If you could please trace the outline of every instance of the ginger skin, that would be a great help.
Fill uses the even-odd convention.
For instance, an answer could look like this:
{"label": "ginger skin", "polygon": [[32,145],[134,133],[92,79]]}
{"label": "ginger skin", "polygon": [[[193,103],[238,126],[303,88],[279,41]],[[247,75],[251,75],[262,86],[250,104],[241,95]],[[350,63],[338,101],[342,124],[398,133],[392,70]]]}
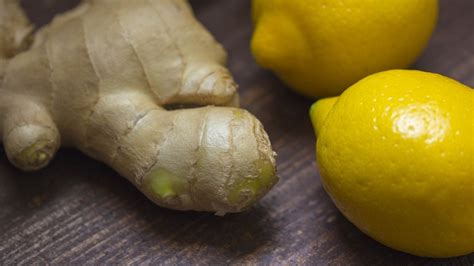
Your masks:
{"label": "ginger skin", "polygon": [[[104,162],[130,181],[149,198],[160,206],[180,210],[210,211],[219,214],[242,211],[260,199],[277,181],[274,155],[269,139],[260,122],[247,111],[232,106],[238,105],[237,87],[225,66],[226,55],[223,49],[194,17],[188,3],[183,0],[88,0],[73,10],[55,18],[53,22],[39,31],[29,49],[12,57],[11,50],[22,51],[22,40],[16,44],[0,39],[0,133],[9,160],[17,167],[25,171],[37,170],[47,166],[61,145],[76,148],[94,159]],[[182,104],[206,107],[167,111],[164,106]],[[19,29],[30,29],[21,11],[16,13]],[[13,5],[18,10],[14,0],[0,0],[0,5]],[[0,25],[9,25],[11,18],[4,16],[0,18]]]}

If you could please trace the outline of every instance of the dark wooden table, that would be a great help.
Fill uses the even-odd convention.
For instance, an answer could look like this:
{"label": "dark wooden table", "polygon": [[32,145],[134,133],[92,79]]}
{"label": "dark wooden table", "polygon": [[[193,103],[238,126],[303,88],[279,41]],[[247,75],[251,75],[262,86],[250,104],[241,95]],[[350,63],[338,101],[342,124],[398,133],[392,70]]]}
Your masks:
{"label": "dark wooden table", "polygon": [[[226,47],[230,55],[230,68],[241,87],[242,104],[263,121],[278,155],[278,167],[281,181],[256,207],[244,213],[217,217],[211,214],[171,211],[155,206],[124,179],[105,166],[71,150],[62,150],[52,165],[39,173],[24,174],[11,167],[2,151],[0,158],[0,264],[104,264],[128,263],[205,264],[313,264],[356,265],[388,264],[431,265],[451,264],[456,265],[474,265],[474,255],[448,260],[434,260],[415,257],[389,249],[368,238],[341,216],[322,188],[315,165],[314,148],[315,140],[307,113],[312,101],[292,93],[272,74],[259,68],[254,62],[249,52],[249,41],[252,29],[249,14],[249,0],[194,0],[193,5],[198,17]],[[438,28],[428,48],[414,67],[450,76],[474,87],[474,0],[443,0]],[[28,0],[23,2],[35,24],[42,24],[48,21],[54,13],[72,7],[76,1]]]}

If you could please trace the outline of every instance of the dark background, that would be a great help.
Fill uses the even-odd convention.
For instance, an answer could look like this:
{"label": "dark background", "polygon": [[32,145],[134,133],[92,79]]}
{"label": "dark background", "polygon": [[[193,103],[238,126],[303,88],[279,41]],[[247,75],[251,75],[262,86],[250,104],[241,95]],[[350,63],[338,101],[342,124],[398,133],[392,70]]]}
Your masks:
{"label": "dark background", "polygon": [[[0,264],[129,263],[205,264],[252,263],[271,264],[297,264],[372,265],[406,264],[413,265],[474,265],[474,255],[448,260],[434,260],[415,257],[389,249],[368,238],[342,217],[321,187],[319,176],[315,166],[314,147],[315,140],[307,113],[312,101],[292,93],[270,73],[259,68],[254,62],[249,52],[249,42],[251,35],[250,8],[249,1],[237,0],[196,0],[192,3],[199,18],[229,51],[229,66],[241,88],[242,105],[256,115],[264,124],[278,154],[278,168],[281,181],[256,207],[244,213],[217,217],[211,214],[173,211],[155,206],[125,180],[106,167],[72,150],[61,151],[54,162],[45,170],[32,174],[20,173],[9,164],[4,154],[0,152]],[[440,22],[429,47],[413,68],[440,73],[454,78],[470,86],[474,86],[474,0],[443,0],[441,4]],[[23,4],[32,20],[38,25],[48,22],[54,13],[73,7],[78,1],[40,0],[24,0]]]}

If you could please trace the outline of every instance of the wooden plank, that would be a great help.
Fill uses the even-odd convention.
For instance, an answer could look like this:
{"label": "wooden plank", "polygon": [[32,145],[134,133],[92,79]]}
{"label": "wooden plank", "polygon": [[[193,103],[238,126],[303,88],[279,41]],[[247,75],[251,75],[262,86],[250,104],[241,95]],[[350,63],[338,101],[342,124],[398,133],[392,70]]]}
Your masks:
{"label": "wooden plank", "polygon": [[[259,68],[254,62],[249,52],[249,41],[252,29],[249,14],[249,1],[235,0],[196,0],[192,2],[199,17],[224,45],[229,52],[229,66],[241,87],[242,104],[263,122],[279,155],[278,164],[281,181],[256,207],[244,213],[219,217],[210,214],[172,211],[156,207],[127,182],[105,166],[71,150],[62,150],[52,165],[37,174],[22,174],[9,165],[4,154],[0,154],[0,264],[100,264],[104,263],[227,264],[280,264],[385,265],[390,264],[425,265],[474,265],[474,255],[448,260],[436,260],[419,258],[391,250],[368,238],[341,216],[322,188],[314,161],[314,136],[307,114],[311,101],[291,92],[270,73]],[[474,87],[474,0],[442,0],[441,5],[441,16],[436,34],[426,51],[414,67],[419,69],[442,73]],[[23,3],[36,24],[45,24],[55,12],[72,7],[77,1],[30,0]]]}

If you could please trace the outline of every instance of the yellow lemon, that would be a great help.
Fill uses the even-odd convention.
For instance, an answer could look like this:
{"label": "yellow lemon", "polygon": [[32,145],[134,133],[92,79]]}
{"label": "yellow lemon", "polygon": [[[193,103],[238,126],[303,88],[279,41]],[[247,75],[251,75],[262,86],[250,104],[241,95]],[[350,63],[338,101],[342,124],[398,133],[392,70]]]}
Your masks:
{"label": "yellow lemon", "polygon": [[324,187],[342,213],[360,229],[371,237],[392,248],[419,256],[434,257],[446,257],[457,256],[474,252],[474,90],[451,79],[435,74],[418,71],[402,70],[393,70],[372,75],[358,82],[343,93],[339,98],[323,99],[314,104],[310,112],[317,134],[317,159]]}
{"label": "yellow lemon", "polygon": [[405,68],[415,61],[426,45],[436,24],[438,9],[438,0],[300,0],[296,1],[280,0],[253,0],[253,16],[255,29],[251,44],[252,51],[258,63],[262,66],[272,70],[286,83],[302,94],[312,97],[323,97],[339,95],[346,88],[367,75],[388,69]]}

